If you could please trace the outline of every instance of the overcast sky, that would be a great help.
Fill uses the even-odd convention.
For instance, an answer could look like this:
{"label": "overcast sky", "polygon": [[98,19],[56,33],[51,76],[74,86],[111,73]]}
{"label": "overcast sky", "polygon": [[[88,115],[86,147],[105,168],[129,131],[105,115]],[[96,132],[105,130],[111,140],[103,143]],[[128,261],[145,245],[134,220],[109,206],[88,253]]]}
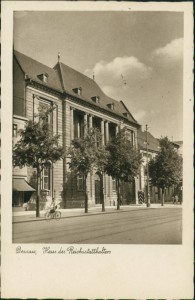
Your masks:
{"label": "overcast sky", "polygon": [[58,52],[60,52],[62,62],[92,78],[93,71],[97,82],[107,95],[117,100],[123,100],[132,114],[143,127],[148,124],[150,132],[156,137],[167,136],[175,141],[183,140],[182,131],[183,89],[183,13],[174,12],[76,12],[59,12],[14,12],[14,48],[19,51],[51,67],[56,64]]}

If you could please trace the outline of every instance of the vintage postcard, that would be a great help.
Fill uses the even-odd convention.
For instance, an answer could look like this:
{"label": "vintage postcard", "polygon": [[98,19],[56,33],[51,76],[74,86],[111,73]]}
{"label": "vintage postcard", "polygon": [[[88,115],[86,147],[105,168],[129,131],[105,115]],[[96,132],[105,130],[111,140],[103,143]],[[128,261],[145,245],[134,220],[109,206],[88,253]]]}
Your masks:
{"label": "vintage postcard", "polygon": [[102,299],[193,298],[193,46],[193,7],[191,2],[168,2],[154,3],[124,2],[2,1],[2,206],[2,239],[1,290],[3,298]]}

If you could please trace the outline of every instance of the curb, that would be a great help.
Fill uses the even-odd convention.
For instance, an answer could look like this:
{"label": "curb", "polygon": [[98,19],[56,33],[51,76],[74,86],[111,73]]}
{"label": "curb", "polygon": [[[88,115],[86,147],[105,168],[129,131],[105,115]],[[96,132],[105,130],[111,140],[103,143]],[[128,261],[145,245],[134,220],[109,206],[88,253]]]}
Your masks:
{"label": "curb", "polygon": [[[61,219],[68,218],[82,217],[89,216],[105,214],[116,213],[120,213],[132,211],[136,211],[148,209],[165,208],[169,208],[168,206],[158,207],[151,207],[153,206],[147,207],[148,206],[140,207],[140,205],[138,209],[138,207],[136,207],[126,210],[117,210],[117,209],[112,211],[108,211],[102,212],[103,211],[95,212],[87,212],[89,213],[80,212],[83,214],[67,215],[61,216]],[[36,218],[31,220],[27,219],[26,220],[12,221],[12,224],[21,223],[30,222],[41,221],[45,221],[45,218],[43,217],[39,217],[41,218]],[[22,218],[22,216],[15,216],[12,218],[17,217],[15,218],[20,217]],[[179,206],[179,208],[182,208],[182,206]],[[172,205],[171,207],[173,207]]]}
{"label": "curb", "polygon": [[[148,209],[156,209],[153,207],[143,207],[138,209],[122,210],[116,210],[108,212],[109,211],[101,212],[103,211],[99,212],[86,213],[79,215],[74,215],[61,216],[61,219],[70,218],[90,216],[97,215],[105,214],[116,213],[123,213],[127,212],[126,213],[130,211],[137,211],[146,209],[150,208]],[[25,220],[15,221],[11,222],[14,224],[19,223],[31,222],[40,221],[46,221],[44,217],[41,217],[37,219],[36,218],[32,220]]]}

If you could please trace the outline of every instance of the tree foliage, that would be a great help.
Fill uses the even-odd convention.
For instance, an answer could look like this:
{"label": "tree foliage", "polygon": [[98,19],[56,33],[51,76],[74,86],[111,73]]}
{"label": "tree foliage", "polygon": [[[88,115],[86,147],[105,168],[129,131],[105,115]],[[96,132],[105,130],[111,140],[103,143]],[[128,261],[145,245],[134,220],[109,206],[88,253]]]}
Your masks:
{"label": "tree foliage", "polygon": [[160,139],[159,144],[160,142],[160,150],[156,157],[149,162],[149,175],[151,179],[151,183],[155,186],[162,188],[163,194],[162,204],[164,204],[164,189],[169,187],[173,185],[177,185],[182,179],[182,157],[179,155],[174,147],[173,143],[169,141],[167,137],[165,137]]}
{"label": "tree foliage", "polygon": [[131,143],[126,133],[126,129],[125,128],[120,131],[119,132],[116,136],[106,147],[106,149],[109,153],[109,154],[106,167],[106,172],[111,176],[114,178],[118,178],[123,181],[125,182],[129,182],[133,180],[135,176],[137,176],[141,162],[141,156],[139,152]]}
{"label": "tree foliage", "polygon": [[49,168],[53,166],[51,165],[63,157],[63,148],[57,144],[61,135],[53,135],[52,131],[48,122],[47,121],[47,115],[52,111],[50,109],[44,112],[40,112],[39,119],[36,123],[32,120],[26,121],[25,128],[19,131],[20,135],[20,139],[15,145],[13,149],[13,162],[14,166],[18,166],[21,167],[26,166],[30,166],[37,169],[41,172],[45,168]]}
{"label": "tree foliage", "polygon": [[85,212],[88,212],[88,207],[87,190],[86,192],[87,186],[87,182],[86,182],[88,174],[94,170],[101,173],[103,172],[106,164],[107,158],[107,152],[106,152],[102,142],[102,136],[100,132],[95,127],[90,129],[86,129],[83,137],[74,139],[71,146],[68,150],[68,154],[71,158],[70,162],[68,162],[70,170],[77,174],[84,176],[85,194]]}
{"label": "tree foliage", "polygon": [[132,145],[130,141],[127,133],[126,128],[122,128],[116,136],[106,147],[106,149],[109,153],[105,170],[106,170],[107,174],[111,176],[116,179],[117,185],[117,209],[119,209],[120,201],[119,202],[120,192],[120,182],[122,181],[127,182],[131,182],[134,178],[138,174],[141,162],[141,156],[138,150]]}
{"label": "tree foliage", "polygon": [[69,166],[70,169],[77,174],[84,175],[88,175],[94,168],[98,171],[102,171],[104,168],[106,161],[106,152],[104,147],[102,144],[102,137],[99,131],[100,130],[94,129],[96,128],[92,128],[85,131],[85,135],[81,138],[76,138],[72,141],[72,145],[71,146],[68,150],[68,154],[69,154],[71,158],[71,162],[68,162]]}
{"label": "tree foliage", "polygon": [[48,116],[54,108],[50,108],[46,110],[40,110],[37,121],[30,120],[26,122],[24,129],[19,131],[20,135],[20,139],[15,145],[13,149],[13,167],[18,166],[21,168],[25,166],[36,168],[37,172],[37,216],[39,216],[39,204],[40,190],[39,181],[41,173],[44,168],[51,168],[54,163],[62,158],[63,158],[63,147],[58,145],[58,143],[60,136],[58,135],[53,135],[50,124],[48,122]]}

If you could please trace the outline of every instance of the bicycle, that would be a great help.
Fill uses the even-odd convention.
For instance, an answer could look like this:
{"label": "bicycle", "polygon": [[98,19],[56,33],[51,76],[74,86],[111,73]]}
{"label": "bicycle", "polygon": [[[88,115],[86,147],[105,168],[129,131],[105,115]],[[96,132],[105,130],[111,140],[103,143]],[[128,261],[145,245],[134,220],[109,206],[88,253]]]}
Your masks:
{"label": "bicycle", "polygon": [[46,211],[45,215],[45,219],[48,221],[52,219],[56,219],[54,220],[59,221],[61,217],[61,212],[56,210],[57,208],[57,207],[56,205],[54,209],[50,209],[47,211]]}

